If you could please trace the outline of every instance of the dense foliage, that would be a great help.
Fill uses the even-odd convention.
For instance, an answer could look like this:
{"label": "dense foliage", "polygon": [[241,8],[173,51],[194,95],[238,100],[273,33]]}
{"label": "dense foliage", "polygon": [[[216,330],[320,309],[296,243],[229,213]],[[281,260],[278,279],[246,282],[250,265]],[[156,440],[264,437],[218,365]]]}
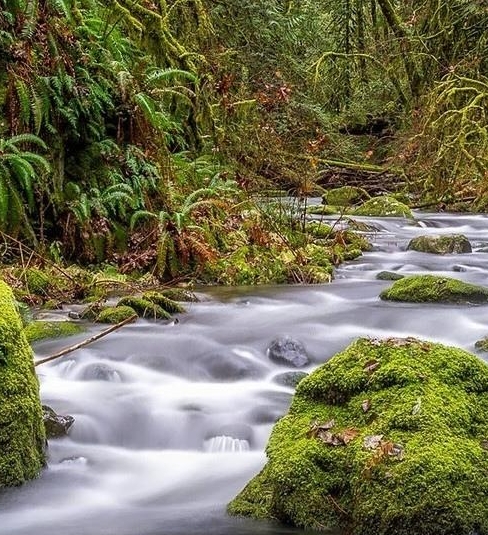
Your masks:
{"label": "dense foliage", "polygon": [[305,0],[298,2],[275,0],[212,2],[205,0],[186,2],[170,0],[1,0],[0,11],[0,230],[50,253],[55,258],[118,262],[124,270],[156,266],[156,273],[166,279],[234,254],[239,247],[268,246],[273,240],[293,247],[293,240],[250,200],[250,192],[270,187],[270,183],[302,195],[320,191],[319,185],[330,166],[365,171],[389,168],[409,177],[409,190],[446,202],[460,192],[484,208],[488,167],[486,105],[488,90],[487,36],[488,10],[481,0],[402,2],[394,0]]}

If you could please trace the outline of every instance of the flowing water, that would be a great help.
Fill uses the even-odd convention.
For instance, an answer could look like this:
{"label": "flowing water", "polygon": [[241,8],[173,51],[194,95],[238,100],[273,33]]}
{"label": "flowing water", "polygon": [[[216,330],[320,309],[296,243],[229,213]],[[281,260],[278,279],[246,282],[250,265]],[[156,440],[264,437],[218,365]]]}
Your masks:
{"label": "flowing water", "polygon": [[[293,389],[280,385],[272,378],[288,369],[270,362],[266,355],[267,346],[278,336],[289,335],[304,343],[312,360],[308,372],[360,336],[416,336],[474,350],[473,343],[488,334],[488,307],[398,304],[379,301],[378,294],[391,283],[375,280],[377,272],[390,269],[404,274],[433,272],[488,286],[488,217],[479,215],[418,214],[415,222],[399,219],[364,219],[378,229],[369,235],[375,249],[338,269],[335,281],[329,285],[252,288],[218,288],[202,291],[203,301],[188,306],[188,313],[180,317],[180,322],[168,324],[139,321],[75,353],[39,368],[42,399],[59,413],[73,415],[76,420],[68,438],[50,441],[49,466],[37,481],[0,493],[0,535],[221,535],[284,534],[301,532],[276,525],[226,517],[225,505],[265,463],[264,447],[274,422],[288,409]],[[475,248],[472,254],[439,256],[405,251],[409,238],[423,234],[453,232],[466,234]],[[66,344],[66,340],[37,345],[38,356],[48,354]]]}

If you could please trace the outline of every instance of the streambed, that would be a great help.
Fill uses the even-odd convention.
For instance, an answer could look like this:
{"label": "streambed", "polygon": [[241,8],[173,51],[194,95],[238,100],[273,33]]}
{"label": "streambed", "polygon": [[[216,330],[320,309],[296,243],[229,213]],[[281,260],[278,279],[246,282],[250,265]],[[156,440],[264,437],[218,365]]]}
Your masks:
{"label": "streambed", "polygon": [[[19,488],[0,493],[0,533],[7,535],[219,535],[284,534],[305,532],[276,525],[226,517],[226,504],[265,463],[264,448],[274,421],[287,410],[293,390],[274,381],[275,376],[289,369],[271,362],[266,355],[267,346],[277,337],[287,335],[302,341],[312,361],[303,371],[310,371],[359,336],[414,336],[474,350],[474,342],[488,334],[488,306],[422,305],[380,302],[378,294],[392,283],[376,280],[377,273],[386,269],[404,274],[429,273],[445,275],[488,286],[488,217],[483,215],[417,214],[417,220],[360,218],[378,229],[369,236],[374,250],[338,268],[335,281],[331,285],[245,288],[212,288],[201,291],[202,302],[188,305],[188,311],[176,325],[139,321],[82,350],[39,368],[42,400],[59,412],[73,415],[76,421],[68,438],[50,442],[50,464],[39,479]],[[409,240],[417,235],[461,232],[471,239],[473,254],[438,256],[404,250]],[[46,355],[65,345],[67,340],[45,342],[35,347],[38,356]]]}

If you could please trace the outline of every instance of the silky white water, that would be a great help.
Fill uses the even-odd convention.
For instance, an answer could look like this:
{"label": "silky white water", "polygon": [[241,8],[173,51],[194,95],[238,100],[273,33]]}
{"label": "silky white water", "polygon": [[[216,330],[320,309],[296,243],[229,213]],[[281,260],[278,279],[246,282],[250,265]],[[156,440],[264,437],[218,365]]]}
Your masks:
{"label": "silky white water", "polygon": [[[392,283],[375,280],[378,271],[393,270],[403,273],[437,273],[488,286],[488,222],[488,217],[480,215],[417,214],[417,220],[361,218],[379,229],[369,235],[375,250],[339,268],[331,285],[252,288],[213,288],[201,292],[204,301],[190,305],[178,324],[139,321],[71,355],[38,368],[43,402],[62,414],[72,414],[76,420],[68,438],[49,442],[49,466],[37,481],[0,493],[0,535],[105,535],[280,534],[300,532],[276,525],[226,517],[225,505],[265,463],[264,447],[274,422],[286,412],[293,390],[273,381],[273,377],[289,369],[269,362],[265,351],[274,337],[289,335],[304,343],[313,363],[304,369],[307,373],[359,336],[415,336],[474,350],[474,342],[488,334],[488,306],[417,305],[381,302],[377,295]],[[471,254],[438,256],[405,251],[409,239],[420,234],[465,233],[475,249]],[[35,350],[41,357],[77,339],[42,343]]]}

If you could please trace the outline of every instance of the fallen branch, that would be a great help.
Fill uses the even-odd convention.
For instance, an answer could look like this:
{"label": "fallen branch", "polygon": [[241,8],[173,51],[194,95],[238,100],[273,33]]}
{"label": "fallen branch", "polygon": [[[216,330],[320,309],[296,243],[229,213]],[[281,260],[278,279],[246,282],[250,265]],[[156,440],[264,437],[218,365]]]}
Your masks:
{"label": "fallen branch", "polygon": [[117,324],[112,326],[101,332],[81,342],[69,347],[63,349],[55,354],[38,361],[34,364],[36,367],[40,365],[51,361],[59,358],[73,352],[90,344],[121,328],[122,327],[138,318],[137,314],[135,314],[130,317],[125,319]]}

